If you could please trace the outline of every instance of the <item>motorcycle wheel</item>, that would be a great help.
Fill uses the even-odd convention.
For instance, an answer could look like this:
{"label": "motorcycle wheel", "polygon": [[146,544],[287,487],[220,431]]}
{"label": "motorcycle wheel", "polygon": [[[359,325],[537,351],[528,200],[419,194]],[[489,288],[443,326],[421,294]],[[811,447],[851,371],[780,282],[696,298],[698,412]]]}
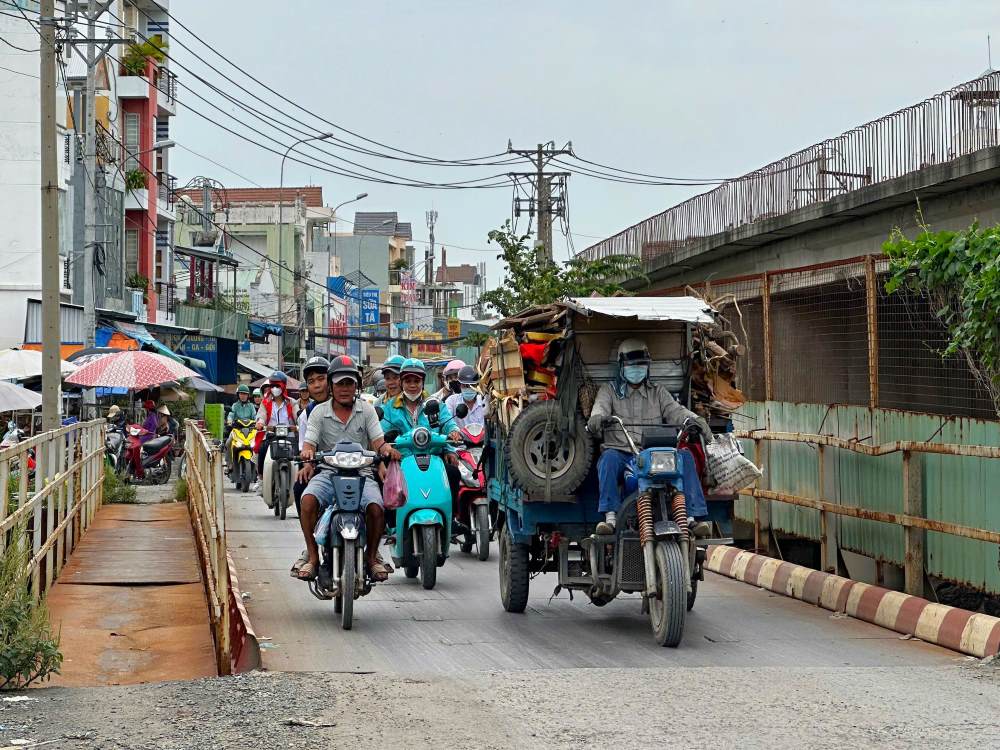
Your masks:
{"label": "motorcycle wheel", "polygon": [[249,460],[242,458],[240,459],[239,474],[239,484],[241,492],[245,493],[249,492],[251,481],[251,476],[252,466]]}
{"label": "motorcycle wheel", "polygon": [[340,605],[341,625],[343,630],[351,630],[353,623],[353,607],[357,573],[356,568],[356,540],[345,540],[342,552],[343,565],[341,577],[340,592],[337,598]]}
{"label": "motorcycle wheel", "polygon": [[502,605],[507,612],[523,613],[527,605],[530,581],[528,568],[529,550],[528,545],[515,543],[512,539],[509,531],[505,525],[501,530],[499,544],[499,557],[500,591]]}
{"label": "motorcycle wheel", "polygon": [[162,485],[166,484],[170,481],[172,474],[172,455],[168,452],[162,460],[163,466],[162,471],[157,478],[157,483]]}
{"label": "motorcycle wheel", "polygon": [[290,485],[289,481],[288,468],[283,465],[279,470],[279,480],[278,485],[279,489],[278,498],[276,502],[276,508],[279,514],[280,520],[285,520],[287,512],[287,502]]}
{"label": "motorcycle wheel", "polygon": [[436,526],[423,526],[421,531],[422,535],[422,547],[420,561],[420,568],[421,582],[424,589],[428,590],[433,589],[436,584],[436,579],[438,548],[438,531]]}
{"label": "motorcycle wheel", "polygon": [[490,524],[489,507],[485,505],[475,506],[475,516],[477,555],[479,561],[484,561],[488,560],[490,553],[489,545],[490,543]]}
{"label": "motorcycle wheel", "polygon": [[684,560],[679,544],[675,542],[656,543],[655,552],[656,586],[657,596],[649,599],[649,612],[650,622],[656,642],[662,646],[676,647],[680,643],[683,633],[687,599]]}

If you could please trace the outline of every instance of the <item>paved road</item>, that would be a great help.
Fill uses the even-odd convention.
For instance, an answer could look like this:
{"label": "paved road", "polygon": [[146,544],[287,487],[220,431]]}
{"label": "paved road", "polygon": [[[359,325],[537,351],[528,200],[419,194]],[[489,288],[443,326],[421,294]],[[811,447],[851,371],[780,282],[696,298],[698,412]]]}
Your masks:
{"label": "paved road", "polygon": [[623,597],[599,609],[579,595],[571,602],[566,591],[550,601],[557,579],[551,574],[533,580],[528,610],[523,616],[503,612],[498,595],[497,552],[482,563],[452,547],[452,556],[439,572],[437,588],[429,592],[399,572],[355,604],[355,630],[343,633],[331,603],[313,599],[305,585],[290,578],[287,571],[303,545],[294,511],[284,523],[272,517],[258,497],[232,493],[227,498],[227,523],[230,546],[244,592],[250,592],[249,612],[258,636],[270,638],[262,655],[267,669],[287,671],[385,672],[408,675],[469,675],[477,672],[592,668],[745,667],[884,667],[953,665],[961,656],[916,640],[901,640],[898,634],[711,574],[703,582],[695,609],[688,617],[684,639],[678,650],[655,646],[637,596]]}

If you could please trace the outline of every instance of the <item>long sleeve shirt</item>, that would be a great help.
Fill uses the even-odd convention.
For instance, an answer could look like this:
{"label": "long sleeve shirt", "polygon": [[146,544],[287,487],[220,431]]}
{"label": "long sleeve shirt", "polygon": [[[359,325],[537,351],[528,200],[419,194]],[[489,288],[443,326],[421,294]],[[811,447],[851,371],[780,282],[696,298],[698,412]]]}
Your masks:
{"label": "long sleeve shirt", "polygon": [[[688,418],[703,422],[699,417],[676,401],[664,386],[646,382],[638,388],[626,387],[624,398],[619,398],[611,384],[606,383],[600,388],[591,413],[590,424],[592,431],[599,426],[603,418],[617,416],[629,427],[628,431],[638,446],[642,437],[642,425],[659,425],[663,424],[680,425]],[[619,424],[613,423],[603,429],[603,447],[627,451],[632,450]]]}

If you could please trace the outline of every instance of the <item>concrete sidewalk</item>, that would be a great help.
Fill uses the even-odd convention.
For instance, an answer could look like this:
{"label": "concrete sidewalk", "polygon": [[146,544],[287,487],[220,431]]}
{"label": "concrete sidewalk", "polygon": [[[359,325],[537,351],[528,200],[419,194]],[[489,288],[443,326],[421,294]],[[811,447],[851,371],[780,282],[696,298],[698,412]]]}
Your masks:
{"label": "concrete sidewalk", "polygon": [[47,684],[69,686],[113,685],[196,678],[216,675],[214,648],[205,593],[187,507],[182,503],[146,504],[142,500],[160,500],[172,487],[140,489],[159,493],[143,492],[139,505],[104,505],[48,596],[51,624],[61,637],[60,648],[64,656],[62,673]]}

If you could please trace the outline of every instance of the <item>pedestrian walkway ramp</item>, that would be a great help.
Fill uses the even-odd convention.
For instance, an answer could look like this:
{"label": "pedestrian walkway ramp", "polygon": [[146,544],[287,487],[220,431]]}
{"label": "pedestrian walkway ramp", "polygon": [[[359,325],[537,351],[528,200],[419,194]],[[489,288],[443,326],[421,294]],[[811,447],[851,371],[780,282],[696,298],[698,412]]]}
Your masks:
{"label": "pedestrian walkway ramp", "polygon": [[182,503],[100,506],[92,523],[47,596],[52,626],[60,634],[60,648],[64,657],[62,672],[51,684],[68,686],[126,684],[165,680],[188,679],[218,674],[208,602],[187,505]]}

